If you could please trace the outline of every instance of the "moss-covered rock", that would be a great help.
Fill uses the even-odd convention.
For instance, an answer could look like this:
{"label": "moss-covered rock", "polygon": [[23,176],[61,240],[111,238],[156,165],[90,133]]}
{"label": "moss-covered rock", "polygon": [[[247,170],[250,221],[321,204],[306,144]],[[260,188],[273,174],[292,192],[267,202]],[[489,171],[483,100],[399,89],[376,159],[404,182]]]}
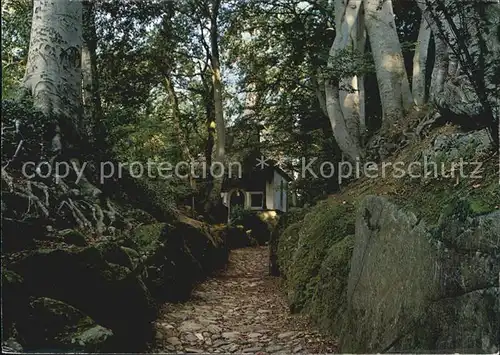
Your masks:
{"label": "moss-covered rock", "polygon": [[152,223],[154,224],[141,225],[136,228],[133,232],[131,237],[137,244],[138,248],[141,253],[150,253],[155,251],[161,244],[160,240],[161,232],[166,224],[164,223]]}
{"label": "moss-covered rock", "polygon": [[228,251],[224,238],[220,232],[214,234],[207,224],[181,215],[176,222],[141,226],[136,229],[133,237],[139,246],[140,252],[146,252],[148,256],[145,265],[146,283],[155,298],[162,300],[178,301],[188,299],[194,284],[214,270],[223,266],[228,260]]}
{"label": "moss-covered rock", "polygon": [[[331,247],[348,236],[354,234],[354,206],[327,200],[320,203],[306,215],[300,224],[300,228],[295,229],[296,236],[282,237],[279,242],[279,263],[284,267],[287,283],[288,298],[292,310],[300,310],[306,308],[310,308],[313,297],[319,284],[323,282],[319,276],[321,265],[326,258]],[[286,230],[284,235],[292,231]]]}
{"label": "moss-covered rock", "polygon": [[333,199],[328,199],[311,208],[293,211],[290,215],[285,214],[280,221],[277,229],[282,231],[278,238],[277,256],[281,274],[284,278],[290,306],[293,311],[300,311],[308,313],[321,330],[338,336],[341,332],[347,307],[347,284],[354,239],[355,205]]}
{"label": "moss-covered rock", "polygon": [[152,335],[151,321],[156,317],[156,306],[140,276],[129,268],[106,260],[106,251],[99,246],[46,249],[40,249],[29,253],[14,262],[9,267],[23,277],[27,291],[31,295],[38,297],[47,297],[63,301],[79,309],[103,326],[112,330],[115,335],[112,349],[116,350],[141,350]]}
{"label": "moss-covered rock", "polygon": [[[134,251],[133,249],[121,246],[120,244],[113,241],[107,241],[94,244],[94,248],[98,249],[102,256],[106,261],[106,262],[122,266],[127,268],[130,270],[134,270],[138,264],[137,257],[134,257]],[[135,252],[135,256],[139,253]]]}
{"label": "moss-covered rock", "polygon": [[[429,161],[445,165],[448,177],[413,178],[408,176],[396,178],[388,171],[384,178],[359,180],[350,184],[339,194],[310,208],[294,223],[286,220],[290,213],[282,217],[275,232],[278,238],[271,238],[271,246],[276,243],[279,270],[284,278],[292,309],[309,313],[321,329],[340,336],[342,352],[413,351],[434,352],[438,350],[468,352],[498,352],[500,314],[499,275],[500,195],[497,160],[490,157],[489,138],[482,132],[457,133],[455,128],[447,126],[432,132],[428,137],[405,148],[391,161],[409,164],[427,157]],[[450,167],[460,160],[483,162],[480,179],[455,176],[449,177]],[[372,200],[384,199],[384,204],[373,203],[366,213],[358,212],[357,205],[370,194],[379,195]],[[358,234],[372,236],[361,244]],[[470,174],[474,167],[470,165],[466,170]]]}
{"label": "moss-covered rock", "polygon": [[65,243],[77,246],[87,246],[88,244],[86,238],[84,234],[78,231],[71,229],[67,229],[59,232],[59,234],[62,239]]}
{"label": "moss-covered rock", "polygon": [[[152,295],[159,300],[184,300],[189,296],[194,284],[214,270],[226,264],[229,253],[224,239],[213,233],[207,224],[186,217],[180,216],[171,223],[157,223],[137,227],[130,238],[123,234],[112,237],[104,237],[88,246],[77,246],[85,237],[75,230],[66,230],[45,247],[21,253],[9,261],[9,269],[4,269],[3,282],[5,287],[4,298],[9,307],[4,307],[4,325],[6,338],[13,336],[19,323],[28,324],[29,296],[50,298],[71,305],[114,334],[106,343],[111,351],[141,351],[152,338],[152,322],[156,316],[157,304]],[[90,326],[80,331],[72,330],[74,343],[88,344],[105,334],[100,327]],[[33,336],[36,332],[27,325],[18,331],[27,339],[21,343],[28,349],[53,346]],[[52,339],[64,348],[67,340],[52,332],[43,339]],[[55,243],[67,237],[75,238],[76,243]],[[61,333],[59,329],[47,325],[47,331]],[[55,304],[50,303],[50,308],[56,309]]]}
{"label": "moss-covered rock", "polygon": [[287,227],[303,219],[308,209],[302,208],[293,208],[288,212],[284,214],[279,214],[276,219],[271,232],[269,243],[269,274],[272,276],[281,276],[280,267],[278,259],[278,247],[279,239]]}
{"label": "moss-covered rock", "polygon": [[278,263],[282,276],[286,279],[289,275],[289,268],[294,254],[296,250],[299,238],[299,234],[301,229],[301,223],[296,223],[287,227],[280,236],[279,239],[277,255],[278,257]]}
{"label": "moss-covered rock", "polygon": [[58,349],[64,351],[77,351],[94,352],[106,350],[107,343],[112,336],[114,332],[97,324],[90,318],[74,307],[61,301],[45,297],[41,297],[33,300],[30,304],[30,314],[26,323],[20,325],[20,330],[24,336],[23,340],[28,346],[25,347],[26,350],[35,349]]}
{"label": "moss-covered rock", "polygon": [[440,217],[437,225],[433,230],[433,234],[434,238],[455,246],[463,250],[478,251],[486,253],[500,253],[500,244],[498,238],[500,234],[500,210],[483,212],[484,210],[478,211],[477,207],[474,202],[467,199],[460,198],[456,198],[446,207]]}
{"label": "moss-covered rock", "polygon": [[499,211],[477,217],[466,202],[459,200],[445,209],[437,228],[432,230],[412,213],[403,209],[381,197],[369,196],[363,200],[357,214],[355,243],[349,275],[347,299],[349,307],[346,313],[341,339],[341,352],[382,352],[387,351],[404,352],[411,351],[434,352],[439,351],[477,353],[498,351],[498,334],[500,334],[499,279],[500,270]]}
{"label": "moss-covered rock", "polygon": [[[2,245],[2,250],[4,253],[20,251],[20,250],[31,249],[36,246],[36,240],[44,238],[45,223],[39,220],[30,218],[20,219],[7,217],[2,213],[1,223]],[[2,192],[2,198],[8,198],[5,193]]]}
{"label": "moss-covered rock", "polygon": [[132,270],[137,268],[141,261],[141,258],[139,252],[131,248],[124,246],[120,246],[121,251],[127,255],[127,261],[130,261],[130,267]]}
{"label": "moss-covered rock", "polygon": [[157,222],[157,221],[152,215],[147,212],[143,210],[137,209],[133,209],[128,211],[125,213],[125,218],[131,219],[132,220],[138,223],[149,224],[153,224]]}
{"label": "moss-covered rock", "polygon": [[[265,245],[270,239],[270,235],[273,228],[272,223],[265,213],[239,208],[233,211],[231,218],[231,226],[242,226],[247,236],[246,244],[237,247],[242,247],[251,245],[254,243],[260,245]],[[229,229],[229,233],[234,233],[234,230]]]}
{"label": "moss-covered rock", "polygon": [[225,234],[228,246],[231,249],[243,248],[257,244],[255,241],[253,241],[250,233],[247,233],[247,229],[243,225],[239,224],[232,224],[225,227]]}
{"label": "moss-covered rock", "polygon": [[349,235],[344,238],[330,247],[325,258],[322,263],[318,275],[318,282],[315,288],[310,305],[309,313],[322,330],[338,336],[341,332],[344,325],[344,319],[347,309],[347,286],[350,267],[350,261],[352,254],[354,243],[354,235]]}
{"label": "moss-covered rock", "polygon": [[2,339],[7,339],[10,337],[15,336],[16,330],[16,324],[21,320],[27,319],[28,309],[28,295],[24,279],[18,274],[6,268],[2,268]]}

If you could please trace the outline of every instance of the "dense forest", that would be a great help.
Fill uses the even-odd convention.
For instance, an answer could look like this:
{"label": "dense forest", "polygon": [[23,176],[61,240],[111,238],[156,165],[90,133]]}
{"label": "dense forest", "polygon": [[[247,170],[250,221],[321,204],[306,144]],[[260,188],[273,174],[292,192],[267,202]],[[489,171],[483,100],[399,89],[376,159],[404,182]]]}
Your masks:
{"label": "dense forest", "polygon": [[490,0],[6,0],[2,4],[2,351],[11,352],[277,353],[492,353],[500,351],[500,1]]}

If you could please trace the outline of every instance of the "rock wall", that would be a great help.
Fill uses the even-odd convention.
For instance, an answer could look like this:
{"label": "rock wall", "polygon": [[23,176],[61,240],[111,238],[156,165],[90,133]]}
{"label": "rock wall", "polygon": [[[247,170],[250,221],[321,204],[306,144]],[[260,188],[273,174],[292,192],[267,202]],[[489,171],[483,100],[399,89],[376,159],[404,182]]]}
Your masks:
{"label": "rock wall", "polygon": [[[2,152],[1,191],[3,315],[2,332],[2,350],[60,352],[76,351],[139,352],[145,350],[153,335],[152,322],[156,317],[157,303],[166,300],[181,300],[188,297],[193,285],[209,273],[227,263],[228,251],[224,240],[207,225],[184,216],[175,208],[177,191],[174,184],[164,181],[131,177],[126,168],[116,177],[100,181],[98,166],[101,159],[117,163],[112,155],[96,157],[65,150],[56,156],[47,156],[53,134],[49,132],[58,121],[56,117],[46,117],[34,108],[30,100],[14,101],[2,100],[2,122],[7,129],[2,134]],[[21,169],[26,162],[40,162],[43,173],[26,176]],[[66,163],[66,172],[53,170],[62,163]]]}
{"label": "rock wall", "polygon": [[[500,269],[500,190],[498,186],[498,163],[486,131],[460,132],[450,125],[432,131],[424,140],[411,144],[390,161],[408,163],[427,161],[440,166],[442,175],[418,178],[407,176],[400,178],[359,179],[337,194],[309,209],[308,214],[299,221],[283,226],[277,242],[278,266],[285,281],[291,309],[309,314],[322,330],[339,338],[340,352],[466,352],[481,353],[498,351],[500,342],[500,297],[499,293]],[[452,175],[450,165],[462,159],[466,162],[481,162],[480,176]]]}
{"label": "rock wall", "polygon": [[284,214],[280,214],[277,222],[272,231],[270,235],[269,242],[269,276],[280,276],[281,273],[278,258],[278,246],[280,237],[288,226],[292,225],[293,223],[300,222],[304,217],[307,211],[307,208],[292,208],[290,211]]}
{"label": "rock wall", "polygon": [[412,213],[404,211],[382,197],[368,196],[362,202],[357,213],[355,243],[350,268],[347,291],[348,310],[346,314],[347,323],[342,331],[341,350],[347,352],[423,351],[470,352],[478,353],[498,351],[500,328],[499,280],[500,270],[500,210],[476,218],[466,200],[458,200],[446,209],[435,228],[429,228]]}
{"label": "rock wall", "polygon": [[9,339],[12,347],[13,340],[25,350],[66,351],[144,351],[153,335],[152,321],[156,319],[157,304],[165,299],[180,300],[188,297],[193,285],[213,270],[221,267],[227,262],[228,252],[223,240],[211,234],[210,227],[204,223],[181,216],[175,222],[138,226],[130,236],[110,237],[81,246],[60,242],[44,248],[36,248],[8,255],[3,264],[4,308],[3,339]]}
{"label": "rock wall", "polygon": [[354,228],[354,205],[330,201],[323,201],[316,206],[308,210],[303,218],[285,228],[278,241],[277,253],[279,269],[285,280],[287,294],[290,307],[293,312],[305,312],[310,314],[322,330],[338,335],[341,329],[346,302],[345,292],[347,281],[349,261],[351,257]]}
{"label": "rock wall", "polygon": [[287,226],[278,226],[283,230],[278,239],[277,253],[279,269],[284,280],[291,311],[308,313],[322,330],[339,338],[340,351],[346,353],[401,352],[466,352],[481,353],[498,351],[500,342],[500,210],[479,214],[467,199],[456,199],[443,210],[437,224],[429,225],[413,213],[384,197],[366,196],[355,205],[336,199],[327,200],[310,209],[304,217]]}

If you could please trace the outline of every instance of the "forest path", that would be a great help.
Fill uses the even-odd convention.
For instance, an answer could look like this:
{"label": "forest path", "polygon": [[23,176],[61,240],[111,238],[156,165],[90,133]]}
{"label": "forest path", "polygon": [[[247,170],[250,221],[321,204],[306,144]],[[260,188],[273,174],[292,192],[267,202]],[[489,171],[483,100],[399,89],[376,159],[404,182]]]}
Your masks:
{"label": "forest path", "polygon": [[334,343],[314,330],[305,317],[298,315],[291,315],[279,285],[280,278],[268,276],[268,247],[253,247],[231,251],[228,269],[220,272],[196,287],[189,301],[176,304],[167,303],[163,307],[156,323],[156,352],[203,353],[247,353],[270,354],[315,353],[332,353],[335,348]]}

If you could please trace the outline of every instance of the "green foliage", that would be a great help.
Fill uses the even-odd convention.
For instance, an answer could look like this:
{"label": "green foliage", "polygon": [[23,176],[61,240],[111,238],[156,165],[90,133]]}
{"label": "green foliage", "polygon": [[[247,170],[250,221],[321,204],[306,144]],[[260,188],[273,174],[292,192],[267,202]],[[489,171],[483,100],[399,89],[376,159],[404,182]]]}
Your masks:
{"label": "green foliage", "polygon": [[286,275],[288,296],[292,309],[296,311],[315,307],[315,298],[322,297],[321,292],[322,284],[327,281],[321,278],[320,273],[324,260],[330,258],[331,263],[326,266],[336,265],[338,269],[332,270],[344,281],[347,276],[346,269],[350,259],[350,253],[343,248],[335,246],[343,239],[354,234],[355,206],[348,204],[341,204],[335,201],[326,200],[319,203],[308,212],[302,221],[288,227],[280,238],[278,248],[278,259],[281,270]]}
{"label": "green foliage", "polygon": [[[2,100],[2,161],[5,162],[11,160],[17,152],[16,161],[36,161],[46,154],[46,144],[50,138],[55,122],[55,120],[44,116],[41,112],[34,109],[32,101],[28,99],[20,100]],[[19,146],[21,139],[23,143]]]}
{"label": "green foliage", "polygon": [[327,332],[337,335],[341,332],[344,319],[344,315],[347,308],[347,286],[350,267],[350,261],[354,246],[354,236],[350,235],[345,237],[330,247],[325,258],[320,267],[317,277],[317,283],[310,285],[312,297],[310,301],[310,314],[319,327]]}
{"label": "green foliage", "polygon": [[156,224],[142,225],[137,227],[134,231],[131,237],[138,246],[138,250],[142,253],[147,253],[152,252],[158,248],[160,241],[161,232],[165,226],[165,223],[154,223]]}
{"label": "green foliage", "polygon": [[[147,178],[157,191],[168,191],[171,199],[181,204],[194,193],[188,179],[171,178],[164,180],[158,176],[158,163],[169,163],[174,167],[178,162],[187,160],[184,148],[188,147],[190,156],[198,160],[200,156],[204,156],[207,137],[206,121],[209,115],[207,108],[212,102],[210,67],[204,64],[208,59],[197,32],[198,20],[204,21],[204,15],[198,11],[191,11],[196,4],[190,1],[170,2],[158,2],[127,5],[117,2],[99,4],[97,18],[100,53],[99,59],[100,81],[107,128],[110,133],[108,139],[118,160],[122,162],[139,162],[144,165],[151,164],[153,177]],[[174,93],[170,92],[169,81],[172,85]]]}
{"label": "green foliage", "polygon": [[[320,57],[328,52],[328,48],[333,41],[335,32],[328,29],[331,25],[331,4],[316,6],[304,3],[300,4],[280,0],[272,3],[258,0],[239,3],[230,14],[230,25],[223,44],[228,54],[228,62],[235,66],[239,74],[237,84],[241,92],[254,91],[256,98],[254,114],[240,117],[235,122],[247,128],[248,135],[255,131],[255,123],[261,124],[266,128],[261,134],[266,140],[258,146],[270,157],[285,157],[291,159],[284,162],[287,169],[295,169],[292,157],[300,156],[315,156],[320,151],[332,158],[335,154],[330,140],[331,132],[328,119],[322,111],[316,96],[317,76],[316,70],[322,62]],[[235,97],[232,103],[243,111],[243,103],[240,97]]]}
{"label": "green foliage", "polygon": [[356,76],[362,76],[376,72],[373,59],[370,53],[360,53],[354,50],[350,47],[340,50],[335,56],[329,58],[332,68],[328,70],[328,74],[337,79],[342,78],[346,78]]}
{"label": "green foliage", "polygon": [[[402,183],[400,190],[401,195],[393,197],[397,203],[415,212],[430,224],[437,223],[443,208],[451,203],[458,197],[468,200],[471,205],[473,211],[479,214],[490,212],[496,210],[500,205],[500,189],[498,189],[498,164],[495,164],[491,159],[482,164],[481,179],[459,178],[445,178],[429,179],[421,181],[406,179]],[[451,160],[443,158],[442,162],[447,166],[450,166]],[[483,161],[472,155],[468,161]],[[473,173],[471,168],[465,170],[466,173]],[[418,189],[419,193],[415,195],[414,190]],[[466,148],[461,154],[467,154]],[[455,175],[459,175],[458,171]]]}
{"label": "green foliage", "polygon": [[231,208],[231,212],[230,217],[231,222],[236,225],[243,225],[243,222],[248,219],[252,217],[255,213],[250,210],[243,208],[242,206],[236,205]]}
{"label": "green foliage", "polygon": [[294,254],[296,250],[299,237],[299,233],[301,229],[301,221],[290,225],[280,234],[278,241],[278,260],[280,271],[284,278],[290,277],[289,273],[289,269],[291,265],[293,258]]}
{"label": "green foliage", "polygon": [[23,0],[7,0],[2,3],[2,47],[1,51],[2,55],[2,98],[6,99],[15,97],[20,86],[25,70],[28,50],[31,22],[31,1]]}
{"label": "green foliage", "polygon": [[[205,102],[204,83],[197,71],[199,63],[207,61],[205,51],[196,33],[197,19],[202,14],[188,11],[193,5],[190,1],[172,2],[161,2],[126,4],[115,2],[100,4],[97,18],[99,43],[102,54],[99,59],[101,88],[104,106],[107,116],[106,124],[111,134],[110,140],[121,160],[165,160],[175,163],[182,158],[177,125],[181,127],[194,157],[202,152],[206,134],[205,123],[206,119]],[[176,108],[172,104],[172,99],[166,87],[166,79],[172,81],[179,102],[180,118],[174,115]],[[210,76],[206,68],[201,74]]]}
{"label": "green foliage", "polygon": [[258,212],[245,209],[240,206],[236,206],[231,209],[231,218],[230,220],[232,225],[243,226],[243,229],[251,234],[251,237],[255,239],[259,244],[263,244],[269,240],[270,236],[270,226],[260,217]]}

